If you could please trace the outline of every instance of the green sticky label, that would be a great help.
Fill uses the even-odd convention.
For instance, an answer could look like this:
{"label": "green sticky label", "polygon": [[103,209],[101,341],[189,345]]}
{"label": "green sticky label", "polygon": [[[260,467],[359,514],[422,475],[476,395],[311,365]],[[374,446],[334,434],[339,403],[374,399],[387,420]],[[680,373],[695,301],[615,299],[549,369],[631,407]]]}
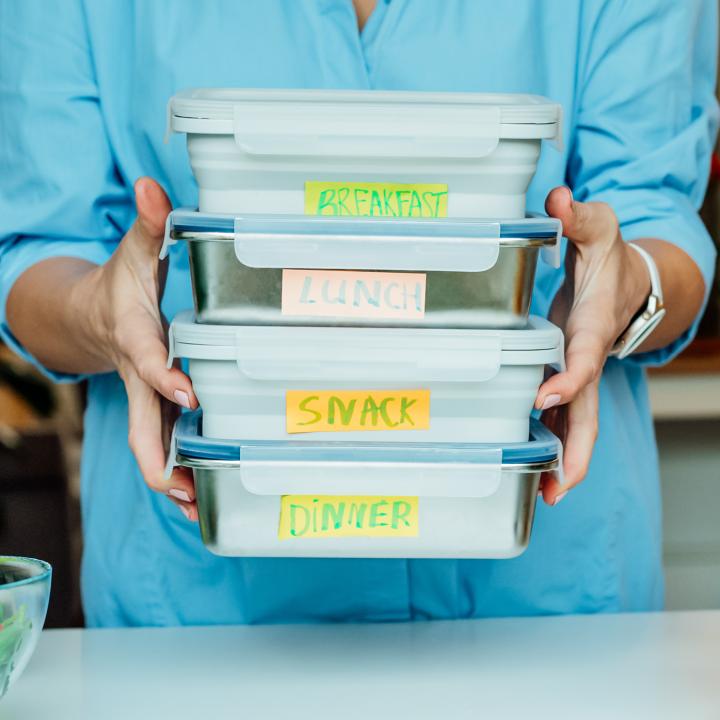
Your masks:
{"label": "green sticky label", "polygon": [[448,188],[446,184],[410,184],[359,182],[340,182],[306,181],[305,186],[305,214],[313,215],[414,218],[428,218],[447,217]]}

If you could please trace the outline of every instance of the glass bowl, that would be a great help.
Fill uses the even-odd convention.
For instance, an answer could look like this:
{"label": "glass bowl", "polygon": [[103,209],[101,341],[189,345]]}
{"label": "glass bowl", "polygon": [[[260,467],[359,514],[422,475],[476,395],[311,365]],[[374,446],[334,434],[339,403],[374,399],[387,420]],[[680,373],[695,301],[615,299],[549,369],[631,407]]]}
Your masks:
{"label": "glass bowl", "polygon": [[0,556],[0,699],[5,694],[10,686],[22,673],[35,648],[45,620],[49,600],[52,570],[50,565],[43,561],[22,557]]}

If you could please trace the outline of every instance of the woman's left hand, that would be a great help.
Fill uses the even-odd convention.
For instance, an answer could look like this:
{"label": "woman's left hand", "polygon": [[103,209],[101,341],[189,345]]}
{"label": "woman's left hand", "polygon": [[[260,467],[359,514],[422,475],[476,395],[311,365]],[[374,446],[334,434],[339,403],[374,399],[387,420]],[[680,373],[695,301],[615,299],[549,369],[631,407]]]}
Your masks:
{"label": "woman's left hand", "polygon": [[598,430],[598,394],[600,378],[607,357],[614,344],[646,301],[650,291],[650,281],[648,269],[639,254],[627,246],[621,235],[617,217],[611,208],[603,203],[576,203],[567,187],[557,187],[547,196],[546,209],[549,215],[562,221],[564,234],[568,239],[565,263],[565,279],[552,304],[549,319],[565,331],[566,370],[547,379],[538,391],[535,407],[543,412],[543,421],[564,443],[564,485],[549,476],[543,480],[542,493],[546,504],[555,505],[573,487],[582,481],[587,472]]}

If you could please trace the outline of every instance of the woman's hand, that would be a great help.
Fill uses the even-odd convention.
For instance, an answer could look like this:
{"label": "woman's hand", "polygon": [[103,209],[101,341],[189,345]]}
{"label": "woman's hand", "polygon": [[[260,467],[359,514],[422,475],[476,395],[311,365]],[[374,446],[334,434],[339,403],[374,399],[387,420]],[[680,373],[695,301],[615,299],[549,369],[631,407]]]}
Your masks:
{"label": "woman's hand", "polygon": [[190,409],[198,406],[190,379],[177,367],[167,369],[166,323],[160,312],[160,303],[164,289],[168,261],[159,261],[158,256],[163,241],[166,219],[172,208],[166,194],[158,184],[149,178],[141,178],[135,185],[138,217],[108,262],[94,271],[98,302],[95,320],[101,341],[105,344],[104,352],[125,383],[129,408],[129,443],[145,480],[152,489],[166,494],[176,503],[189,519],[197,519],[194,485],[191,473],[176,469],[169,481],[164,478],[167,436],[177,415],[177,405]]}
{"label": "woman's hand", "polygon": [[135,185],[138,217],[107,262],[99,266],[80,259],[64,257],[52,258],[33,265],[20,276],[10,292],[7,315],[10,327],[23,345],[50,369],[72,373],[98,373],[116,370],[125,384],[129,409],[129,442],[145,481],[152,489],[167,495],[192,520],[198,519],[191,471],[176,468],[170,480],[164,478],[167,439],[179,406],[194,408],[198,406],[190,379],[178,368],[167,369],[166,324],[159,309],[167,271],[167,261],[160,263],[158,256],[163,241],[165,222],[172,206],[162,188],[149,178],[142,178]]}
{"label": "woman's hand", "polygon": [[603,203],[575,203],[568,187],[558,187],[547,196],[546,209],[549,215],[562,221],[564,234],[569,240],[565,262],[565,279],[552,304],[549,318],[565,332],[566,370],[547,379],[539,389],[535,405],[542,413],[545,423],[564,443],[564,482],[562,486],[553,478],[544,479],[541,492],[546,503],[553,505],[560,501],[570,489],[582,481],[587,472],[598,430],[598,392],[600,377],[607,357],[614,344],[646,301],[650,291],[649,272],[641,257],[623,241],[616,216],[611,208]]}
{"label": "woman's hand", "polygon": [[129,445],[135,456],[146,483],[154,490],[168,495],[190,519],[197,519],[194,485],[191,473],[176,470],[169,481],[164,478],[167,436],[178,414],[177,407],[196,408],[197,404],[190,379],[178,368],[167,368],[166,323],[159,310],[167,272],[167,261],[159,261],[158,256],[163,241],[166,217],[171,210],[170,202],[161,187],[150,178],[141,178],[135,185],[138,217],[107,263],[96,268],[90,280],[96,289],[94,294],[97,311],[92,319],[98,346],[122,378],[127,392],[129,411]]}

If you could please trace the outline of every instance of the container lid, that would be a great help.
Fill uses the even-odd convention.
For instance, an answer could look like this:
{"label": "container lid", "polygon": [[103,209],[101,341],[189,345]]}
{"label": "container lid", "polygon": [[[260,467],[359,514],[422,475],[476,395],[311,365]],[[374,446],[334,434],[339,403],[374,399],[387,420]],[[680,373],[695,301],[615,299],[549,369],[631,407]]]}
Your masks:
{"label": "container lid", "polygon": [[243,151],[252,155],[269,155],[371,157],[439,157],[465,159],[484,157],[496,147],[500,138],[548,139],[559,142],[561,135],[561,106],[541,96],[518,94],[449,93],[398,91],[198,88],[182,91],[170,99],[168,106],[168,131],[192,133],[233,135]]}
{"label": "container lid", "polygon": [[501,464],[508,466],[548,463],[558,458],[558,439],[539,419],[531,418],[528,442],[500,443],[449,443],[443,444],[419,443],[323,442],[269,441],[206,438],[202,436],[202,410],[183,413],[176,423],[175,434],[175,452],[187,459],[191,458],[224,461],[237,461],[249,454],[255,456],[264,453],[277,458],[318,459],[330,461],[346,458],[400,462],[419,462],[436,463],[452,461],[482,463],[499,451]]}
{"label": "container lid", "polygon": [[451,272],[481,272],[493,267],[497,261],[500,247],[540,247],[545,262],[559,268],[562,225],[558,219],[538,215],[517,219],[401,219],[382,217],[331,217],[307,215],[232,215],[200,213],[189,209],[177,209],[168,216],[161,259],[167,255],[168,248],[180,239],[194,240],[233,241],[237,258],[245,266],[259,268],[272,268],[442,271]]}
{"label": "container lid", "polygon": [[361,234],[367,236],[382,234],[400,237],[411,235],[421,235],[429,238],[451,236],[466,238],[483,237],[496,234],[502,239],[555,239],[562,230],[561,222],[557,219],[541,215],[531,215],[525,218],[504,219],[446,218],[428,218],[418,219],[379,217],[333,217],[314,215],[282,214],[267,215],[253,214],[234,215],[228,214],[203,213],[187,208],[179,208],[172,212],[168,230],[171,236],[176,238],[212,234],[232,236],[239,234],[271,236],[292,234],[302,236],[319,234],[324,235]]}
{"label": "container lid", "polygon": [[504,476],[540,472],[561,473],[562,448],[557,438],[537,420],[532,419],[528,442],[500,444],[367,443],[219,440],[202,437],[202,418],[200,410],[182,415],[174,428],[168,467],[168,473],[173,464],[214,471],[234,470],[239,472],[231,479],[242,483],[247,491],[259,495],[307,494],[408,496],[485,498],[496,492]]}
{"label": "container lid", "polygon": [[177,315],[171,325],[168,337],[170,366],[175,358],[235,361],[241,373],[252,380],[283,382],[303,381],[412,382],[484,382],[496,376],[502,365],[553,365],[561,369],[565,352],[561,329],[544,319],[531,316],[526,329],[475,329],[471,330],[408,328],[259,326],[210,325],[196,323],[190,310]]}
{"label": "container lid", "polygon": [[290,104],[299,108],[311,106],[325,107],[338,104],[351,105],[355,108],[354,112],[363,112],[364,107],[371,109],[409,107],[416,113],[431,107],[448,107],[461,111],[466,108],[496,108],[500,111],[502,124],[546,124],[559,122],[560,105],[542,96],[527,94],[360,90],[300,89],[193,88],[181,91],[169,100],[172,117],[192,119],[232,120],[235,106],[266,103],[277,108]]}

